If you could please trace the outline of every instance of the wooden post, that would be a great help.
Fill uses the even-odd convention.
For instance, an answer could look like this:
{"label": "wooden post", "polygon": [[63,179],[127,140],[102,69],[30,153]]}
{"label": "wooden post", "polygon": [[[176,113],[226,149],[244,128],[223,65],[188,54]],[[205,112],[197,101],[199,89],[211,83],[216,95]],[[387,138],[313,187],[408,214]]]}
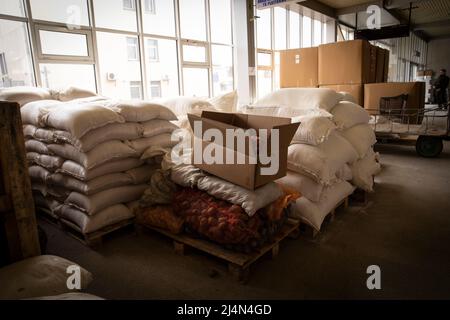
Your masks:
{"label": "wooden post", "polygon": [[34,202],[32,195],[30,179],[29,179],[23,131],[19,105],[15,103],[0,102],[0,158],[3,181],[0,181],[3,185],[4,194],[0,195],[2,206],[0,213],[3,217],[4,223],[4,228],[8,245],[11,263],[23,259],[39,255],[41,254],[35,213]]}

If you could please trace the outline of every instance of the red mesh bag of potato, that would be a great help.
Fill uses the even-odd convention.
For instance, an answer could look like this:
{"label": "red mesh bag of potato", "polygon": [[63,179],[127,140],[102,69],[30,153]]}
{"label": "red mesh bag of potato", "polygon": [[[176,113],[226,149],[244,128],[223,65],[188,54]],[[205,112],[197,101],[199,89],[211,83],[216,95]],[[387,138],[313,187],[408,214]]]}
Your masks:
{"label": "red mesh bag of potato", "polygon": [[141,209],[136,211],[136,219],[137,223],[144,226],[160,228],[171,232],[175,234],[181,233],[183,229],[184,219],[181,217],[174,214],[172,206],[155,206]]}

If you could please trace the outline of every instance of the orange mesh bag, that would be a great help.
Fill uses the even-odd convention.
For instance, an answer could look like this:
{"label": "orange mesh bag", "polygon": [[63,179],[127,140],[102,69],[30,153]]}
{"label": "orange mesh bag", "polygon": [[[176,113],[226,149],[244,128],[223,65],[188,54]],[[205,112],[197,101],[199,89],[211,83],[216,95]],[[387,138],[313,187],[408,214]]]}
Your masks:
{"label": "orange mesh bag", "polygon": [[175,215],[173,211],[172,206],[153,206],[155,207],[150,207],[137,210],[136,217],[137,223],[141,225],[151,227],[155,227],[166,230],[170,231],[171,233],[178,234],[182,232],[183,227],[184,223],[184,219]]}

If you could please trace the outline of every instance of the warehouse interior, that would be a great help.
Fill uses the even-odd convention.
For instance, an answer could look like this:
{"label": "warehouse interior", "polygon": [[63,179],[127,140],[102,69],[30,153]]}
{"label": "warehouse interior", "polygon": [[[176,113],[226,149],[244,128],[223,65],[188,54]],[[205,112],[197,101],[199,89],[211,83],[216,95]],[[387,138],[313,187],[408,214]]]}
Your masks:
{"label": "warehouse interior", "polygon": [[15,0],[0,2],[0,284],[0,300],[34,299],[57,300],[347,300],[450,299],[449,255],[450,231],[450,109],[448,104],[450,63],[450,1],[444,0]]}

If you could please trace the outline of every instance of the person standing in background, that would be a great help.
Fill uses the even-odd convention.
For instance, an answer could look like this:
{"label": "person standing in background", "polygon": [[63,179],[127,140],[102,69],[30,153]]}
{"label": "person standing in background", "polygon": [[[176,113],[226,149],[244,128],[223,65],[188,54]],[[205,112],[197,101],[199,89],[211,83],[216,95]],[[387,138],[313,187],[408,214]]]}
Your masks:
{"label": "person standing in background", "polygon": [[447,89],[449,85],[450,78],[446,75],[446,70],[441,68],[440,73],[440,74],[438,78],[435,83],[435,89],[436,101],[440,109],[441,108],[446,108],[448,100],[447,99]]}

